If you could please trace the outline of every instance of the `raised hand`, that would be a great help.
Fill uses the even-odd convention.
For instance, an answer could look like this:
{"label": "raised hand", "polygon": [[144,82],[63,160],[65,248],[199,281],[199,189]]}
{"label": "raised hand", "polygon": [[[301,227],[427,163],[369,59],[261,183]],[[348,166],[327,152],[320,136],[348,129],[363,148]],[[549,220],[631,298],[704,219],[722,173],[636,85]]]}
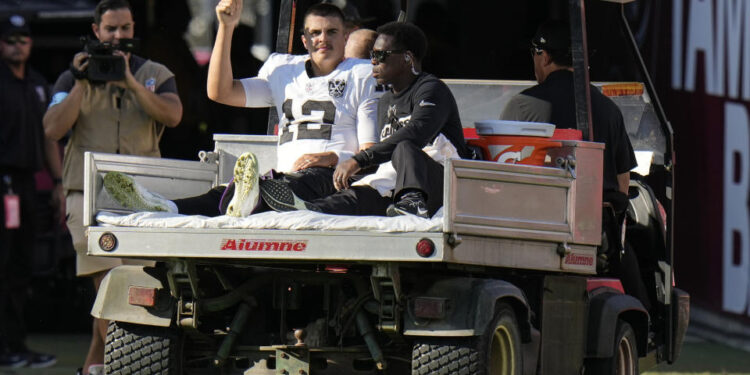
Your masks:
{"label": "raised hand", "polygon": [[237,26],[239,23],[242,10],[243,0],[221,0],[216,7],[216,12],[218,20],[221,25],[233,28]]}

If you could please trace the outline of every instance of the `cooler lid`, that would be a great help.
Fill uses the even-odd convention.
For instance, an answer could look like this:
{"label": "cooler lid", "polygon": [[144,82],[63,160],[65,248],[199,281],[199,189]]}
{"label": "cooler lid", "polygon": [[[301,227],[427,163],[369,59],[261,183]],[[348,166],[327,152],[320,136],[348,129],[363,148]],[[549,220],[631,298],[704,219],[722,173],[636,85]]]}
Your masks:
{"label": "cooler lid", "polygon": [[552,137],[556,126],[553,124],[537,122],[528,122],[504,120],[484,120],[475,122],[475,128],[478,135],[506,135],[527,136]]}

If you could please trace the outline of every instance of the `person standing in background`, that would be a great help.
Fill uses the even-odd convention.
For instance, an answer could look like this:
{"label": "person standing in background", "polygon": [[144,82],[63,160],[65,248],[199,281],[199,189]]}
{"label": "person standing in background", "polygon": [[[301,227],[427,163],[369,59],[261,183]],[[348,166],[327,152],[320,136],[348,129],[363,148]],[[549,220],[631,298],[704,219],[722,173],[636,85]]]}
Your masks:
{"label": "person standing in background", "polygon": [[[24,319],[24,311],[30,279],[36,226],[35,219],[36,188],[34,174],[46,164],[55,181],[55,189],[61,189],[61,169],[56,142],[45,140],[42,119],[49,97],[47,83],[40,74],[27,65],[32,46],[30,31],[25,19],[19,15],[12,15],[0,23],[0,124],[0,195],[2,195],[0,217],[0,368],[16,368],[26,366],[37,368],[52,366],[57,362],[54,355],[34,352],[26,346],[26,327]],[[59,209],[60,201],[56,200],[52,203]]]}
{"label": "person standing in background", "polygon": [[[85,229],[83,225],[83,156],[86,151],[91,151],[142,156],[160,157],[159,141],[165,127],[175,127],[181,122],[183,110],[173,73],[163,65],[119,49],[121,40],[133,39],[135,25],[130,4],[125,0],[102,0],[95,9],[92,30],[99,42],[109,43],[114,47],[113,55],[124,59],[124,78],[120,80],[100,81],[89,80],[87,70],[92,69],[92,56],[86,52],[79,52],[74,56],[70,70],[61,74],[54,86],[52,100],[43,120],[46,138],[56,141],[70,132],[70,138],[65,149],[63,164],[63,183],[67,214],[67,223],[77,255],[77,276],[91,277],[97,290],[107,272],[114,267],[124,264],[154,264],[147,262],[88,256]],[[104,346],[108,322],[94,318],[92,340],[82,371],[83,375],[87,375],[93,364],[99,369],[104,360]]]}

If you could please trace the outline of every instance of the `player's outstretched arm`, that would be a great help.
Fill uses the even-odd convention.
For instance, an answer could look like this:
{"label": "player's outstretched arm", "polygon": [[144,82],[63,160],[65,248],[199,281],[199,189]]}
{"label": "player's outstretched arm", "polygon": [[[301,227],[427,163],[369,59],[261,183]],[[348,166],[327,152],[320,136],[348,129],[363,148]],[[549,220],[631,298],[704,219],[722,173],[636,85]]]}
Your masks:
{"label": "player's outstretched arm", "polygon": [[230,58],[232,36],[234,29],[239,23],[242,7],[242,0],[221,0],[216,7],[216,12],[219,23],[216,40],[209,64],[207,84],[207,94],[210,99],[223,104],[235,106],[245,106],[246,101],[244,88],[239,80],[234,80],[231,64],[231,56]]}

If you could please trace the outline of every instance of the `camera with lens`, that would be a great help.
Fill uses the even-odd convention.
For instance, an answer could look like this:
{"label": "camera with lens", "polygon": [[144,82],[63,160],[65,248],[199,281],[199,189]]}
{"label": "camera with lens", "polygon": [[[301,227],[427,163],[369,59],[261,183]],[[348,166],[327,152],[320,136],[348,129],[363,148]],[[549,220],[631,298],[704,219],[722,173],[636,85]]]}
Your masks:
{"label": "camera with lens", "polygon": [[84,44],[84,51],[90,54],[88,65],[86,72],[86,78],[90,81],[97,81],[102,82],[123,80],[125,77],[125,60],[120,56],[112,54],[116,49],[126,53],[134,51],[137,47],[137,39],[120,39],[118,44],[113,44],[109,42],[102,42],[84,37],[82,41]]}

